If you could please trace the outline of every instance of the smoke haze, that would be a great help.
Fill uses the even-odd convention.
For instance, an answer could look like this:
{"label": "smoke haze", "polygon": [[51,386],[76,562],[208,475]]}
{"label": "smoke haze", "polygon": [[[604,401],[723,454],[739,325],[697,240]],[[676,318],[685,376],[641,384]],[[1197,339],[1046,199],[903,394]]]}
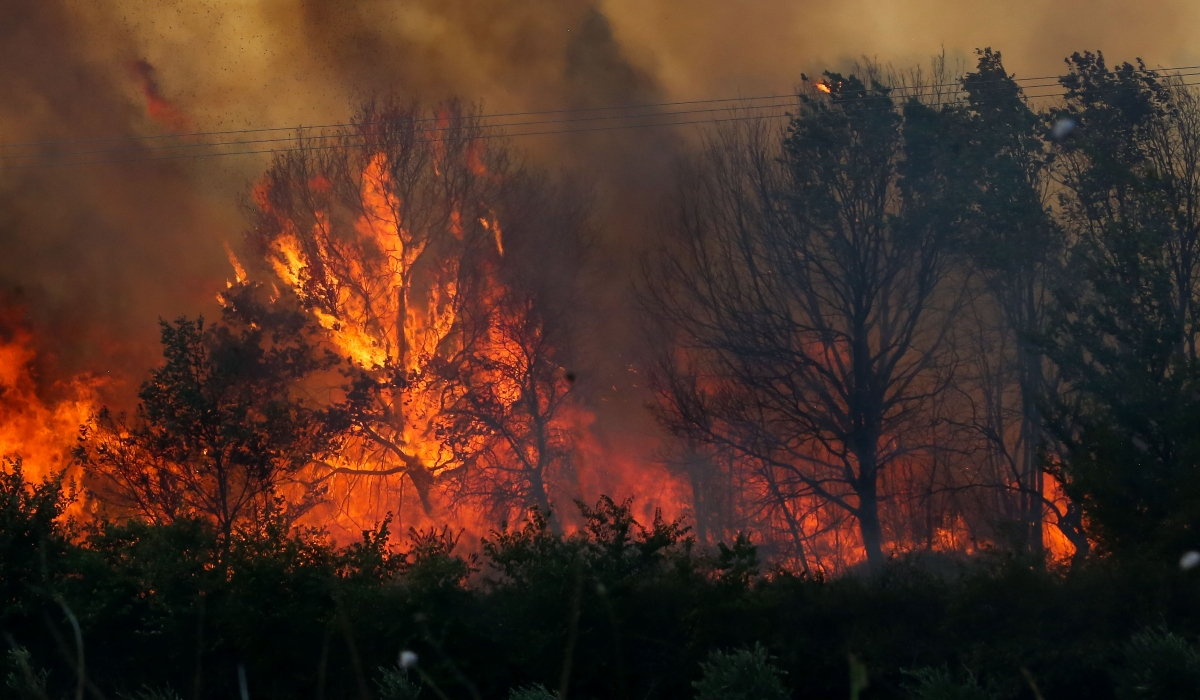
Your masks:
{"label": "smoke haze", "polygon": [[[1113,61],[1144,57],[1150,65],[1178,66],[1200,63],[1194,37],[1200,26],[1200,6],[1181,0],[1135,8],[1127,3],[1029,0],[1005,3],[857,0],[810,2],[701,0],[533,0],[528,2],[273,0],[254,2],[87,3],[64,0],[1,0],[0,142],[11,143],[46,140],[113,138],[90,146],[138,153],[139,144],[127,138],[176,131],[342,122],[360,97],[387,91],[432,102],[455,94],[490,111],[515,111],[778,92],[792,87],[801,72],[844,67],[863,54],[900,66],[921,63],[937,52],[968,62],[975,47],[998,47],[1018,77],[1059,73],[1062,58],[1075,50],[1100,49]],[[0,165],[0,288],[21,298],[64,371],[87,369],[137,379],[155,356],[156,318],[214,311],[213,296],[229,273],[221,242],[238,247],[244,225],[238,206],[250,183],[265,166],[266,155],[63,168],[16,168],[11,158]],[[515,143],[552,167],[583,168],[596,180],[606,273],[598,282],[597,306],[609,310],[599,333],[621,347],[625,251],[655,199],[681,138],[657,129],[521,139]],[[616,384],[622,362],[611,361],[600,384]]]}

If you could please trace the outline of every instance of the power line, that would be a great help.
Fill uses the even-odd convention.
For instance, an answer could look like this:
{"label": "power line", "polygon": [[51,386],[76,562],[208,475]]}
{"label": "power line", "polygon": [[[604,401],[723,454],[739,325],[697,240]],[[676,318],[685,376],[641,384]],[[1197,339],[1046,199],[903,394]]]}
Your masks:
{"label": "power line", "polygon": [[[81,139],[58,140],[0,144],[0,148],[12,148],[112,141],[149,140],[187,138],[217,135],[229,135],[314,129],[341,128],[356,126],[356,122],[344,122],[312,125],[297,125],[278,127],[264,127],[243,129],[133,136],[118,136]],[[449,121],[458,121],[466,119],[482,119],[558,114],[662,107],[793,98],[794,93],[743,97],[716,98],[669,102],[649,103],[517,112],[479,114],[443,118]],[[411,120],[415,124],[441,121],[443,117],[418,117]]]}
{"label": "power line", "polygon": [[[184,159],[195,159],[224,156],[285,153],[312,150],[332,150],[368,146],[370,134],[349,134],[343,133],[307,138],[316,139],[342,138],[342,143],[320,145],[304,144],[288,148],[274,148],[159,155],[144,155],[132,158],[108,158],[11,165],[12,169],[54,168],[59,167]],[[469,137],[473,139],[486,139],[635,129],[744,121],[756,119],[776,119],[789,116],[788,112],[774,114],[757,114],[735,117],[666,121],[651,123],[620,124],[567,129],[552,129],[511,133],[505,132],[485,134]],[[779,109],[797,105],[791,102],[786,104],[736,106],[703,110],[685,110],[637,115],[615,115],[609,119],[657,118],[720,111]],[[282,141],[296,141],[295,137],[278,139],[249,140],[242,142],[212,142],[192,145],[198,147],[213,147]],[[567,119],[479,125],[483,128],[577,122],[588,119],[571,120]],[[857,101],[878,101],[892,96],[877,93],[856,97],[840,98],[839,106]],[[865,111],[895,109],[890,99],[888,108],[869,103],[861,106],[851,105],[853,111]],[[144,153],[148,150],[169,148],[152,146],[144,149],[116,149],[94,153],[134,152]],[[1027,99],[1038,99],[1064,96],[1065,92],[1023,95]],[[958,98],[921,103],[930,106],[938,106],[962,102]],[[1112,92],[1135,89],[1139,86],[1121,86],[1093,92]],[[87,150],[57,154],[60,158],[92,153]],[[449,140],[444,138],[417,139],[418,143],[443,142]],[[976,100],[978,104],[1008,99],[1008,95],[990,100]],[[5,156],[0,158],[33,158],[33,154],[22,156]],[[1200,83],[1183,81],[1181,85],[1192,86]]]}
{"label": "power line", "polygon": [[[654,118],[727,111],[736,107],[719,107],[713,108],[626,115],[626,114],[561,119],[533,120],[529,121],[479,124],[481,128],[491,129],[496,128],[550,124],[604,121],[633,118]],[[214,147],[232,145],[250,145],[280,142],[295,142],[298,136],[289,136],[265,139],[251,139],[231,141],[200,142],[129,148],[68,151],[67,156],[118,153],[156,149],[160,150]],[[346,131],[329,134],[302,135],[307,140],[339,139],[347,136]],[[749,105],[745,108],[759,109],[795,106],[794,100],[785,103]],[[0,161],[40,157],[46,154],[20,154],[0,155]],[[425,129],[426,132],[441,132],[451,130],[456,127],[444,126]]]}
{"label": "power line", "polygon": [[[334,150],[369,145],[369,141],[364,139],[356,141],[352,140],[342,143],[319,145],[308,145],[285,148],[274,148],[238,151],[189,154],[178,154],[122,159],[104,159],[38,164],[27,164],[10,166],[15,169],[50,168],[70,166],[182,159],[195,159],[236,155],[273,154],[320,150]],[[510,134],[504,133],[482,134],[473,138],[477,140],[485,140],[500,138],[620,130],[741,121],[764,118],[782,118],[790,115],[784,113],[771,115],[757,114],[749,116],[693,120],[647,124],[626,124],[576,129],[557,129]],[[443,138],[419,139],[415,143],[444,142],[448,140]],[[350,139],[358,138],[351,135]]]}
{"label": "power line", "polygon": [[[53,154],[29,153],[0,155],[0,161],[27,159],[47,156],[56,157],[132,152],[154,149],[158,150],[187,149],[227,146],[237,146],[296,141],[296,136],[225,141],[205,141],[110,149],[76,150]],[[622,114],[496,123],[480,121],[478,126],[482,128],[497,128],[558,123],[570,123],[611,120],[640,117],[654,118],[703,113],[719,112],[739,108],[727,106],[703,109],[666,111],[641,114]],[[304,138],[311,140],[336,139],[345,137],[344,131],[330,134],[304,134]],[[792,101],[785,103],[747,105],[743,108],[757,109],[793,105],[796,96],[788,95]],[[859,97],[840,97],[839,102],[843,104],[861,99],[881,99],[884,95],[872,94]],[[731,102],[742,98],[724,98],[713,101],[690,101],[689,104],[724,102]],[[436,126],[425,131],[441,132],[458,128],[450,126]],[[1053,83],[1020,86],[1025,89],[1053,87]],[[1188,73],[1177,73],[1172,75],[1179,77],[1200,75],[1199,71]],[[316,129],[322,127],[290,127],[300,133],[307,129]],[[903,99],[912,95],[888,95],[893,99]],[[412,119],[413,123],[428,121],[422,118]],[[744,98],[748,100],[760,100],[765,98]],[[597,109],[624,109],[615,107]],[[1038,77],[1027,80],[1043,80]],[[924,90],[931,86],[919,86]]]}
{"label": "power line", "polygon": [[[119,141],[145,141],[288,131],[296,131],[302,129],[329,129],[356,126],[352,121],[313,125],[301,125],[192,132],[152,135],[99,137],[90,139],[69,139],[0,144],[0,149],[24,148]],[[745,97],[731,97],[588,107],[470,115],[452,118],[457,120],[468,119],[486,120],[499,118],[581,113],[680,106],[773,100],[795,98],[795,94],[788,93]],[[911,96],[903,93],[914,91],[925,91],[935,88],[960,86],[960,81],[956,81],[926,85],[900,85],[891,89],[896,99]],[[1200,69],[1200,65],[1148,69],[1135,69],[1136,73],[1157,74],[1176,74],[1182,71]],[[1026,78],[998,78],[983,82],[1007,82],[1011,80],[1018,84],[1061,79],[1066,75],[1052,75]],[[439,121],[442,117],[421,117],[411,120],[415,123]],[[1047,87],[1050,85],[1021,85],[1025,88]],[[249,140],[244,143],[266,142],[267,140]]]}

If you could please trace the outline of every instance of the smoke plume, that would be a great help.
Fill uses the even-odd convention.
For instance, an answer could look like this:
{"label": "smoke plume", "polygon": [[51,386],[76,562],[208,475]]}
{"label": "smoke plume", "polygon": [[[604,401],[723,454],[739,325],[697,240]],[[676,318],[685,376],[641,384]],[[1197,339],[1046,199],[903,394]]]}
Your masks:
{"label": "smoke plume", "polygon": [[[0,151],[0,290],[20,298],[59,372],[111,373],[133,387],[156,357],[156,319],[215,312],[212,298],[231,274],[222,243],[239,248],[245,223],[238,207],[268,156],[158,160],[86,166],[43,167],[55,150],[83,148],[132,159],[146,155],[144,137],[176,132],[342,122],[361,98],[386,92],[429,102],[457,95],[493,113],[787,92],[802,72],[843,67],[862,54],[903,67],[943,51],[951,58],[967,60],[976,46],[998,47],[1018,76],[1058,74],[1062,57],[1077,49],[1103,49],[1114,61],[1143,56],[1151,66],[1200,64],[1194,34],[1200,27],[1200,6],[1179,0],[1135,8],[1126,3],[1034,0],[986,4],[930,0],[834,0],[730,2],[723,0],[532,0],[526,2],[270,0],[232,5],[218,0],[168,3],[0,0],[0,94],[0,141],[6,144],[71,140],[70,144],[46,145]],[[595,363],[591,384],[596,405],[617,406],[627,428],[646,423],[629,365],[635,344],[628,323],[628,283],[635,244],[643,239],[674,159],[691,133],[686,129],[602,131],[521,139],[514,144],[549,166],[582,171],[595,185],[601,238],[588,309]]]}

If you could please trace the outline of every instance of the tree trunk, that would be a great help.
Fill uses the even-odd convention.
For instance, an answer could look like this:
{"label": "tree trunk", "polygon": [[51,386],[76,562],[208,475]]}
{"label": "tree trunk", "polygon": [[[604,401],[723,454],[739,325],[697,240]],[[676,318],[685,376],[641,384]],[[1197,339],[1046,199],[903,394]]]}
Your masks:
{"label": "tree trunk", "polygon": [[559,519],[552,509],[544,483],[539,472],[529,474],[529,494],[533,503],[546,518],[548,526],[553,534],[557,536],[564,534]]}
{"label": "tree trunk", "polygon": [[[1042,418],[1037,404],[1044,392],[1045,382],[1042,365],[1043,357],[1028,343],[1021,339],[1019,349],[1021,366],[1019,379],[1022,405],[1021,434],[1023,438],[1021,461],[1023,494],[1021,494],[1022,516],[1025,526],[1027,551],[1036,557],[1044,557],[1043,530],[1043,507],[1044,480],[1040,449],[1042,445]],[[1028,314],[1031,318],[1036,313],[1031,300]]]}
{"label": "tree trunk", "polygon": [[777,506],[783,514],[793,541],[797,558],[801,565],[802,569],[806,574],[811,573],[804,545],[802,532],[794,514],[788,506],[788,499],[784,497],[779,487],[772,468],[767,466],[766,477],[768,486]]}
{"label": "tree trunk", "polygon": [[1065,514],[1059,520],[1058,527],[1075,548],[1071,562],[1072,567],[1082,564],[1090,554],[1090,543],[1087,539],[1082,523],[1082,513],[1080,508],[1072,501],[1067,507]]}
{"label": "tree trunk", "polygon": [[855,512],[859,522],[863,545],[869,568],[874,573],[879,571],[885,562],[882,546],[883,539],[878,507],[878,479],[879,471],[877,447],[878,443],[877,432],[872,431],[864,435],[859,435],[851,444],[858,463],[858,478],[852,485],[858,498],[858,506]]}
{"label": "tree trunk", "polygon": [[882,531],[878,511],[878,501],[873,483],[869,494],[859,492],[859,506],[857,512],[863,544],[867,559],[868,566],[872,573],[878,572],[885,562],[882,546]]}

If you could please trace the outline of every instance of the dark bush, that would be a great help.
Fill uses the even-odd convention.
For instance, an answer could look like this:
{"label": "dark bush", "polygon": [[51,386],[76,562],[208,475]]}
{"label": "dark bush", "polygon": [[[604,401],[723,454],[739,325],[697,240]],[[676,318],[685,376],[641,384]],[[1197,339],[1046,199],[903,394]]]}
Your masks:
{"label": "dark bush", "polygon": [[[14,464],[0,482],[5,605],[2,631],[21,658],[10,654],[4,672],[8,696],[45,686],[47,697],[74,696],[78,681],[73,620],[84,642],[86,683],[110,698],[172,692],[180,697],[239,698],[242,677],[252,698],[472,697],[501,698],[532,688],[558,690],[565,674],[570,698],[688,698],[749,689],[758,697],[783,697],[781,678],[801,697],[844,698],[849,696],[848,656],[860,658],[871,683],[861,698],[1030,698],[1029,678],[1052,700],[1175,697],[1200,681],[1200,662],[1188,639],[1200,631],[1200,589],[1193,575],[1174,566],[1126,567],[1104,559],[1063,573],[1001,556],[963,561],[951,576],[915,561],[895,561],[875,576],[822,579],[761,567],[748,536],[711,551],[699,549],[681,524],[657,519],[645,527],[634,521],[628,506],[608,499],[582,509],[585,526],[574,534],[556,535],[539,513],[486,539],[478,556],[465,556],[449,530],[410,532],[400,548],[385,523],[351,547],[336,548],[319,533],[289,530],[279,523],[226,539],[203,521],[106,523],[80,532],[63,520],[62,483],[28,484]],[[402,671],[397,664],[402,650],[421,662]]]}

